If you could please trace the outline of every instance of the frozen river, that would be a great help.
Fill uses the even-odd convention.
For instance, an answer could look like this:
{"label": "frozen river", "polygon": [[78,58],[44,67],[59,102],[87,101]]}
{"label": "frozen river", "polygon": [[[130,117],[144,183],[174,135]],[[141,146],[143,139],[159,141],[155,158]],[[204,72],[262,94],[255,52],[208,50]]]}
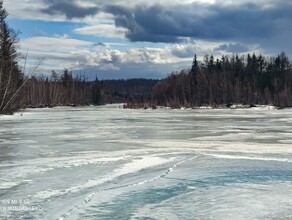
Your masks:
{"label": "frozen river", "polygon": [[227,110],[121,110],[117,104],[99,107],[63,108],[26,110],[13,116],[0,116],[0,219],[83,219],[87,220],[104,219],[139,219],[143,220],[156,219],[217,219],[221,220],[232,219],[292,219],[292,110],[271,110],[265,109]]}

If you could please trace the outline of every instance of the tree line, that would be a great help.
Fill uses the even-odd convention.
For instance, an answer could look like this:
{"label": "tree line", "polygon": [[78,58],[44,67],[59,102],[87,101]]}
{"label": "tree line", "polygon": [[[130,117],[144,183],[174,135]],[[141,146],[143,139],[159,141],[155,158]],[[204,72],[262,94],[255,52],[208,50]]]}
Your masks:
{"label": "tree line", "polygon": [[53,70],[50,77],[38,76],[39,77],[33,76],[28,79],[22,91],[22,106],[25,107],[35,108],[44,107],[67,106],[94,105],[99,105],[111,103],[120,103],[137,102],[141,103],[150,101],[153,87],[159,80],[145,79],[112,80],[98,80],[97,78],[93,81],[88,81],[84,75],[74,76],[71,71],[65,68],[63,72],[59,74]]}
{"label": "tree line", "polygon": [[102,97],[102,93],[100,81],[97,79],[94,81],[88,82],[85,78],[85,76],[75,76],[74,78],[72,72],[65,68],[63,73],[59,74],[53,70],[50,77],[46,77],[42,76],[37,77],[33,76],[28,79],[23,89],[22,94],[22,105],[25,107],[30,107],[34,108],[43,107],[68,106],[87,105],[99,105],[103,103]]}
{"label": "tree line", "polygon": [[134,79],[122,80],[124,79],[116,80],[107,80],[101,81],[102,88],[103,94],[103,98],[106,102],[107,103],[125,103],[129,102],[142,103],[150,102],[153,88],[159,81],[160,80],[138,78],[140,79]]}
{"label": "tree line", "polygon": [[74,105],[95,104],[97,105],[102,103],[102,93],[100,83],[97,79],[91,82],[87,82],[84,77],[72,76],[72,72],[67,69],[64,70],[62,74],[58,74],[53,70],[50,77],[30,77],[24,75],[26,64],[27,55],[24,59],[25,66],[21,67],[19,65],[20,56],[17,52],[18,40],[16,32],[7,24],[6,19],[8,15],[7,11],[3,7],[3,0],[0,3],[0,114],[9,114],[22,108],[29,107],[53,107],[59,105]]}
{"label": "tree line", "polygon": [[244,56],[234,55],[230,56],[224,55],[220,59],[208,54],[200,62],[195,54],[192,64],[191,69],[173,73],[161,80],[141,79],[117,80],[101,80],[88,81],[85,76],[75,76],[67,68],[60,74],[52,70],[51,76],[28,76],[24,74],[26,65],[19,67],[19,55],[17,51],[18,40],[15,31],[9,27],[6,21],[8,14],[3,7],[3,2],[0,2],[0,114],[12,113],[20,108],[31,107],[51,107],[68,105],[72,106],[81,105],[97,105],[109,103],[127,103],[126,107],[140,108],[146,106],[169,106],[175,108],[207,105],[215,107],[219,105],[229,106],[234,103],[253,105],[258,104],[268,104],[285,107],[292,106],[292,64],[284,52],[275,57],[265,57],[261,55],[251,54]]}
{"label": "tree line", "polygon": [[215,107],[223,104],[229,106],[234,103],[251,105],[260,104],[268,104],[285,107],[292,106],[292,72],[291,63],[286,54],[283,52],[275,57],[266,57],[254,54],[245,56],[234,55],[230,56],[224,55],[220,59],[216,59],[212,56],[206,55],[202,61],[198,61],[197,56],[194,56],[193,62],[190,70],[183,70],[178,73],[172,73],[166,78],[157,83],[154,88],[151,101],[156,105],[165,106],[169,106],[174,108],[183,107],[190,107],[206,105]]}
{"label": "tree line", "polygon": [[16,47],[18,41],[17,36],[14,30],[9,27],[6,21],[8,14],[3,7],[3,2],[0,2],[0,113],[7,113],[12,112],[20,108],[21,104],[20,102],[21,98],[20,93],[25,81],[24,76],[18,64],[18,56],[17,52]]}

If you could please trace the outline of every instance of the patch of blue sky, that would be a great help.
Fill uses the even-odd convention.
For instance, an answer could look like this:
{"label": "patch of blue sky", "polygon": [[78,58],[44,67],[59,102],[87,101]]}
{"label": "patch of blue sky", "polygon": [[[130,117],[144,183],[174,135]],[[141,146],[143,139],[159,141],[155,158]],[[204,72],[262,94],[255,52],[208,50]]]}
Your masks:
{"label": "patch of blue sky", "polygon": [[12,18],[7,20],[9,25],[16,31],[20,31],[21,33],[19,37],[22,39],[25,39],[33,37],[42,36],[51,36],[49,37],[58,36],[62,36],[67,35],[71,37],[71,35],[75,33],[72,31],[76,28],[82,27],[84,25],[83,23],[63,22],[42,21],[40,20],[25,20],[14,18]]}
{"label": "patch of blue sky", "polygon": [[59,22],[53,21],[31,20],[25,20],[14,18],[9,18],[7,21],[11,28],[18,32],[20,32],[19,37],[21,39],[26,39],[34,37],[62,37],[66,36],[69,38],[97,43],[102,43],[106,44],[113,45],[115,49],[117,49],[121,51],[125,51],[131,48],[143,48],[147,47],[152,48],[152,47],[157,48],[161,48],[165,47],[165,43],[138,42],[129,42],[129,40],[125,38],[114,38],[102,36],[91,35],[79,34],[74,31],[75,29],[83,27],[87,25],[86,23],[76,22]]}

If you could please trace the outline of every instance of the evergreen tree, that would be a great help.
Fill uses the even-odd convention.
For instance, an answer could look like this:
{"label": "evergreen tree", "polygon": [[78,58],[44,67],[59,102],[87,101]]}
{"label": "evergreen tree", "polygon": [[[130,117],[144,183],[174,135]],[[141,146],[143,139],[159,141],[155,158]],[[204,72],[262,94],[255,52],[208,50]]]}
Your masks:
{"label": "evergreen tree", "polygon": [[197,98],[198,100],[197,93],[198,93],[197,88],[197,75],[199,66],[198,63],[197,59],[197,55],[195,54],[194,56],[192,65],[190,73],[190,91],[191,89],[190,94],[192,100],[195,100],[196,105],[197,103]]}
{"label": "evergreen tree", "polygon": [[101,89],[99,81],[97,77],[96,78],[93,84],[92,93],[92,98],[93,104],[97,105],[101,104]]}
{"label": "evergreen tree", "polygon": [[196,53],[193,59],[192,67],[191,68],[191,72],[193,76],[196,76],[196,74],[198,70],[198,63]]}
{"label": "evergreen tree", "polygon": [[9,27],[6,21],[8,14],[3,7],[3,2],[0,2],[0,113],[10,113],[18,109],[21,105],[21,101],[18,95],[20,89],[23,83],[23,76],[20,69],[18,65],[16,46],[17,42],[17,38],[14,30]]}

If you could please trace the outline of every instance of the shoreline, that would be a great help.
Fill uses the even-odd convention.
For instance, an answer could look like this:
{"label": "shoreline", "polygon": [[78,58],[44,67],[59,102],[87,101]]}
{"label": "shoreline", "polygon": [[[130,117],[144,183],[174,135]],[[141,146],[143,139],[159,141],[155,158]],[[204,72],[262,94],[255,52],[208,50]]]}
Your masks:
{"label": "shoreline", "polygon": [[150,104],[140,103],[126,103],[122,105],[124,109],[143,109],[145,110],[152,109],[150,110],[163,109],[186,110],[190,110],[203,109],[207,110],[216,109],[224,109],[228,110],[228,109],[232,110],[243,109],[259,109],[274,110],[278,110],[291,108],[291,106],[283,106],[271,105],[253,104],[249,105],[243,104],[234,104],[220,105],[212,106],[208,105],[196,106],[188,107],[190,106],[159,106]]}
{"label": "shoreline", "polygon": [[69,107],[74,108],[83,107],[98,106],[115,105],[119,105],[120,110],[121,109],[127,109],[148,110],[244,110],[248,109],[255,110],[282,110],[292,108],[292,106],[285,106],[285,107],[273,105],[247,105],[241,104],[225,105],[211,106],[207,105],[188,107],[183,106],[177,107],[163,106],[159,106],[142,103],[106,103],[108,104],[96,105],[87,104],[83,105],[74,105],[76,104],[63,105],[49,106],[45,105],[37,106],[30,106],[20,109],[19,110],[12,113],[2,114],[0,114],[0,116],[10,115],[14,115],[16,113],[20,113],[27,109],[47,109],[61,107]]}

